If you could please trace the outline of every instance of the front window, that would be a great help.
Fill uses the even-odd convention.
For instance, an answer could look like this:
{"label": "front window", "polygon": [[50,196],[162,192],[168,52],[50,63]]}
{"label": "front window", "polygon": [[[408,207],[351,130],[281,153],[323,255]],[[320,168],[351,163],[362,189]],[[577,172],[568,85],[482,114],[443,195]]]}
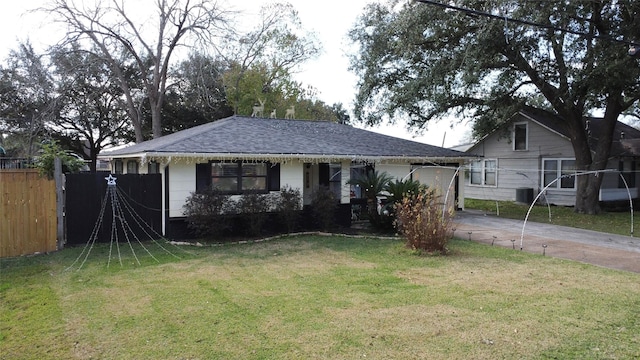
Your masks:
{"label": "front window", "polygon": [[486,159],[482,160],[476,160],[471,163],[470,170],[470,184],[474,185],[493,186],[497,186],[497,160],[493,159]]}
{"label": "front window", "polygon": [[341,199],[341,189],[342,185],[341,178],[341,164],[337,163],[330,163],[329,166],[329,189],[333,192],[337,199]]}
{"label": "front window", "polygon": [[565,189],[575,189],[575,178],[576,168],[574,159],[544,159],[543,162],[544,173],[543,180],[543,186],[547,186],[551,184],[550,188]]}
{"label": "front window", "polygon": [[218,163],[212,163],[211,170],[211,183],[213,188],[223,192],[239,194],[246,192],[263,192],[267,191],[267,163],[223,162]]}

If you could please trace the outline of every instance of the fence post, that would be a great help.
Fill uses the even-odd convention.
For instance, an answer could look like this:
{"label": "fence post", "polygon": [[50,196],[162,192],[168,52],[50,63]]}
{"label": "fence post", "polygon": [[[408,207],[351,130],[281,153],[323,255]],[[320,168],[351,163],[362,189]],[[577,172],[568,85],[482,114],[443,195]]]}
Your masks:
{"label": "fence post", "polygon": [[64,222],[64,179],[62,171],[62,160],[57,156],[54,160],[54,177],[56,188],[56,206],[57,228],[57,250],[63,249],[65,243]]}

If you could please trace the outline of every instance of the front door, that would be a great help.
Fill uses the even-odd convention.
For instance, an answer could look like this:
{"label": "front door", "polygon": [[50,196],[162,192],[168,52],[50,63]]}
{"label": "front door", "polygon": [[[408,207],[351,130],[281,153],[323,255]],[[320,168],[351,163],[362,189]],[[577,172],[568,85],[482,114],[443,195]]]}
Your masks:
{"label": "front door", "polygon": [[319,164],[305,163],[303,167],[303,180],[304,184],[303,191],[303,205],[310,205],[312,200],[312,195],[314,191],[318,189],[319,185]]}

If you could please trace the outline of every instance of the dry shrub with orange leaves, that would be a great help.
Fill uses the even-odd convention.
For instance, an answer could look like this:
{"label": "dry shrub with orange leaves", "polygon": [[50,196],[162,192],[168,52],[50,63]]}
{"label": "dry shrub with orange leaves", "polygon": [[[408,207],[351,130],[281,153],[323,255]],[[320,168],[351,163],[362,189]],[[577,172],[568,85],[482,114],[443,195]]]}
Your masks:
{"label": "dry shrub with orange leaves", "polygon": [[444,208],[444,204],[438,200],[442,197],[436,195],[434,191],[429,190],[419,192],[417,195],[403,198],[396,206],[396,226],[402,235],[407,239],[406,246],[417,251],[436,252],[444,253],[446,250],[446,245],[453,234],[451,221],[453,214],[453,210]]}

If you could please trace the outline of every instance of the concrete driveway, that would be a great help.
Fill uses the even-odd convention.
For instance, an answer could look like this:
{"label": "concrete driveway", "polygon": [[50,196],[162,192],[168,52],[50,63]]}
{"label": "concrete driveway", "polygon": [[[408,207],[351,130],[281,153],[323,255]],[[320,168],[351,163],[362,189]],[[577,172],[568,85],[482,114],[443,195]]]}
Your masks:
{"label": "concrete driveway", "polygon": [[542,223],[527,222],[523,232],[523,221],[500,218],[474,211],[459,211],[454,219],[455,236],[479,242],[516,249],[539,254],[578,261],[604,267],[640,273],[640,237],[623,236]]}

